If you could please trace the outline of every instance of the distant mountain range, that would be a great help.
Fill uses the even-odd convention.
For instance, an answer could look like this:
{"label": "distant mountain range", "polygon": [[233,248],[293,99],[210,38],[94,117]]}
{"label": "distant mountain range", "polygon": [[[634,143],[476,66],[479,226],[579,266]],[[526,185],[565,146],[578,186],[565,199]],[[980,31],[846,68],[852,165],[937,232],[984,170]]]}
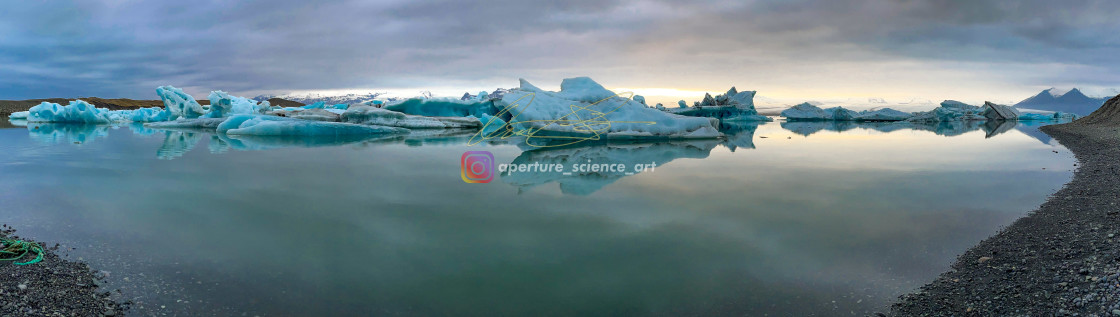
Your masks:
{"label": "distant mountain range", "polygon": [[1086,116],[1101,107],[1110,97],[1099,98],[1095,98],[1087,96],[1076,88],[1066,91],[1055,88],[1051,88],[1041,92],[1014,105],[1015,108],[1063,112],[1076,114],[1079,116]]}
{"label": "distant mountain range", "polygon": [[274,98],[278,98],[297,102],[305,104],[311,104],[322,101],[329,105],[340,104],[358,104],[369,101],[375,100],[379,98],[384,99],[385,93],[377,92],[369,92],[371,93],[357,94],[353,93],[345,94],[339,94],[331,95],[314,93],[302,94],[265,95],[261,95],[251,98],[257,101],[264,101]]}

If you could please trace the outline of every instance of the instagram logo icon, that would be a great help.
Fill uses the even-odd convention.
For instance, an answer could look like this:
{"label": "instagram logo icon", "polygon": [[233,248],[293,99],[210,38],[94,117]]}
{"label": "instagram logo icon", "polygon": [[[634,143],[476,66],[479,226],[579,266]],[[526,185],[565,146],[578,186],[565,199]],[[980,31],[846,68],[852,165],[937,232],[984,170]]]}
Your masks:
{"label": "instagram logo icon", "polygon": [[494,157],[489,151],[469,151],[464,153],[461,158],[461,175],[464,182],[469,183],[488,183],[493,179],[494,163]]}

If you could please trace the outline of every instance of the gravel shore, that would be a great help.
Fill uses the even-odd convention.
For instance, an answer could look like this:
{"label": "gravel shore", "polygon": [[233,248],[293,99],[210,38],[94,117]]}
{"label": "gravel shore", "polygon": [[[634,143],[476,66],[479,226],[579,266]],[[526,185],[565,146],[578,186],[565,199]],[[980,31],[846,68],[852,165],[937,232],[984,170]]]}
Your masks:
{"label": "gravel shore", "polygon": [[[56,247],[47,249],[42,262],[26,265],[16,265],[10,262],[0,262],[0,316],[120,316],[127,310],[128,304],[115,302],[111,297],[111,293],[101,289],[102,279],[84,263],[65,260],[59,257]],[[6,225],[0,232],[0,237],[18,239]]]}
{"label": "gravel shore", "polygon": [[1041,129],[1074,153],[1080,164],[1073,179],[1038,209],[962,254],[950,270],[915,293],[902,296],[899,302],[892,306],[890,315],[899,316],[1120,316],[1120,192],[1120,97],[1112,99],[1090,116],[1068,124],[1048,126]]}

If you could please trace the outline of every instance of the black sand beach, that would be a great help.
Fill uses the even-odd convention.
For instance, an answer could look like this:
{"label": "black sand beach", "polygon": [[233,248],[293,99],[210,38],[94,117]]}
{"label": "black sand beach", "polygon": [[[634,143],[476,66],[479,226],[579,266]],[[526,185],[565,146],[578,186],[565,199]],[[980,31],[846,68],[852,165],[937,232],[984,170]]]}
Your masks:
{"label": "black sand beach", "polygon": [[[57,246],[53,247],[40,243],[45,249],[44,257],[41,262],[25,265],[16,265],[10,261],[0,262],[0,316],[121,316],[128,308],[128,304],[114,301],[111,297],[111,293],[99,286],[103,283],[101,278],[84,263],[62,259],[58,254]],[[0,232],[0,238],[18,239],[10,228],[5,227]],[[33,258],[29,257],[20,261]]]}
{"label": "black sand beach", "polygon": [[1092,115],[1068,124],[1048,126],[1041,129],[1074,153],[1079,163],[1073,179],[1038,209],[962,254],[950,270],[915,293],[902,296],[899,302],[892,307],[892,316],[1120,316],[1120,192],[1120,96],[1110,100]]}

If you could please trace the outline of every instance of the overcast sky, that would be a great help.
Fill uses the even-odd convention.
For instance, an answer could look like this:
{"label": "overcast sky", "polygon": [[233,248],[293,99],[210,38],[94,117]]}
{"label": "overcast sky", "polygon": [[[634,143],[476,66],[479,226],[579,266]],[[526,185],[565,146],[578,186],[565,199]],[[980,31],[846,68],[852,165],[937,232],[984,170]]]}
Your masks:
{"label": "overcast sky", "polygon": [[767,97],[811,100],[823,98],[912,98],[1008,101],[1022,99],[1050,86],[1077,87],[1101,94],[1120,85],[1120,1],[917,1],[835,0],[768,1],[604,0],[554,1],[504,0],[480,2],[457,0],[425,1],[165,1],[161,3],[118,1],[23,1],[7,4],[0,14],[0,99],[91,96],[155,99],[154,87],[169,84],[197,94],[220,89],[244,95],[298,91],[353,89],[477,90],[517,86],[517,78],[525,78],[544,88],[557,87],[563,77],[590,76],[608,87],[647,91],[651,88],[722,92],[732,85]]}

